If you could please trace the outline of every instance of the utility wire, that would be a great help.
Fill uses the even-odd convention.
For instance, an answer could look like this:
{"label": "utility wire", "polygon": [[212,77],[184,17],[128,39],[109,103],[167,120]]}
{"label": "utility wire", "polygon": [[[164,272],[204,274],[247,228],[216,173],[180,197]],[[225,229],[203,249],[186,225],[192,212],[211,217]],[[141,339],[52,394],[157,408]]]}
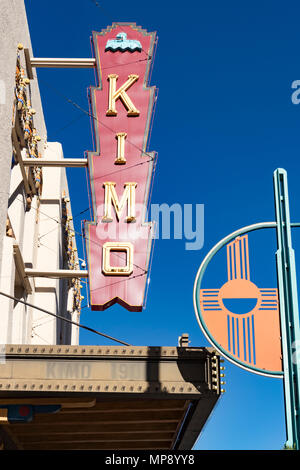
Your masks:
{"label": "utility wire", "polygon": [[32,329],[33,331],[32,332],[33,334],[41,339],[43,339],[41,340],[45,342],[49,345],[52,343],[50,343],[34,331],[34,327]]}
{"label": "utility wire", "polygon": [[136,278],[139,277],[146,275],[148,271],[144,271],[146,272],[137,275],[131,276],[133,277],[129,277],[126,279],[117,281],[107,285],[99,287],[100,288],[95,289],[91,289],[91,292],[95,292],[104,288],[107,288],[123,282],[126,282]]}
{"label": "utility wire", "polygon": [[[120,283],[129,281],[138,277],[145,276],[148,272],[149,271],[133,263],[134,266],[144,271],[143,273],[132,276],[125,279],[114,282],[108,285],[102,286],[96,289],[92,289],[92,293],[103,288],[107,288],[109,287]],[[33,206],[30,207],[36,211],[40,211],[39,212],[55,222],[60,225],[63,226],[62,222],[52,217],[38,209]],[[92,242],[96,244],[101,247],[103,247],[103,245],[92,240],[87,237],[81,233],[74,230],[73,229],[74,233],[79,235],[81,238]],[[41,245],[47,248],[52,251],[54,250],[42,243],[41,244]],[[52,279],[56,279],[60,277],[52,276],[47,276]],[[16,197],[15,200],[17,200],[22,203],[22,201]],[[121,256],[120,257],[122,260]]]}
{"label": "utility wire", "polygon": [[[40,210],[40,208],[37,208],[32,205],[31,204],[31,209],[34,209],[35,211],[39,211],[39,213],[54,221],[58,224],[64,227],[64,225],[61,221],[56,219],[56,218],[50,216],[46,213]],[[90,238],[77,231],[73,227],[72,231],[79,236],[87,241],[91,242],[100,247],[103,248],[103,245],[100,243],[90,239]],[[134,263],[133,262],[133,266],[145,272],[142,274],[146,274],[147,272],[145,269]],[[23,204],[23,200],[22,202],[17,196],[15,199],[16,200]],[[122,256],[120,255],[115,254],[115,256],[116,256],[123,260]]]}
{"label": "utility wire", "polygon": [[[58,229],[58,226],[55,227],[47,232],[43,234],[38,237],[39,241],[44,237],[49,234]],[[90,209],[89,207],[81,211],[74,216],[73,215],[73,220],[80,216],[81,215],[89,210]],[[44,246],[46,246],[45,244]]]}
{"label": "utility wire", "polygon": [[121,64],[116,64],[111,66],[101,67],[101,70],[104,70],[112,68],[118,68],[120,67],[129,65],[142,62],[148,60],[146,57],[145,59],[141,59],[134,61]]}
{"label": "utility wire", "polygon": [[52,133],[55,135],[59,133],[63,130],[79,120],[83,118],[83,116],[85,115],[81,114],[80,115],[70,121],[58,129],[57,129]]}
{"label": "utility wire", "polygon": [[[38,78],[36,74],[35,76],[40,82],[40,80],[45,83],[47,87],[52,89],[56,94],[60,95],[63,99],[69,103],[74,107],[82,112],[91,118],[96,121],[104,127],[109,130],[115,134],[115,130],[110,127],[106,124],[101,121],[95,116],[90,112],[83,108],[77,103],[71,99],[67,97],[59,90],[43,78]],[[128,139],[126,139],[127,142],[133,146],[142,153],[142,154],[147,156],[152,160],[154,159],[152,155],[150,153],[146,152]],[[146,162],[148,161],[144,162],[142,163],[148,163]]]}
{"label": "utility wire", "polygon": [[[143,152],[146,155],[150,155],[151,158],[149,160],[145,160],[139,163],[127,166],[127,165],[122,168],[114,170],[114,171],[104,174],[103,174],[96,178],[93,178],[95,182],[98,179],[113,175],[114,174],[132,169],[133,168],[144,164],[153,161],[154,163],[153,172],[154,172],[156,165],[156,160],[154,155],[154,157],[147,153]],[[55,153],[54,150],[52,150],[49,146],[48,151]],[[85,211],[89,210],[87,209],[83,210]],[[78,215],[79,215],[82,213],[80,212]],[[92,152],[90,153],[94,153],[96,152]]]}
{"label": "utility wire", "polygon": [[[114,130],[102,122],[98,120],[98,118],[88,111],[87,111],[75,102],[67,97],[54,87],[49,85],[47,81],[42,79],[46,85],[56,91],[56,93],[60,95],[69,103],[99,123],[112,132],[116,132]],[[104,177],[109,175],[120,171],[124,171],[133,167],[141,165],[150,161],[154,161],[154,157],[148,153],[143,151],[143,150],[128,140],[128,144],[129,143],[139,150],[143,154],[148,156],[151,159],[131,166],[127,168],[117,170],[114,172],[98,177]],[[42,214],[53,220],[58,224],[63,225],[63,224],[54,218],[43,212],[39,210],[41,214]],[[74,230],[74,234],[75,233],[86,240],[93,241],[81,233]],[[144,271],[143,275],[147,274],[146,270],[135,264],[134,266]],[[101,7],[98,2],[94,2],[97,7]],[[94,241],[93,242],[102,247],[103,245]],[[88,210],[88,209],[83,210],[78,215]],[[32,207],[33,209],[37,210],[36,208]],[[72,122],[66,125],[70,125],[73,121]],[[129,278],[128,281],[133,278]],[[47,235],[46,233],[42,236]],[[151,58],[150,56],[147,58]],[[19,200],[18,198],[15,199]]]}
{"label": "utility wire", "polygon": [[[115,131],[111,128],[102,122],[98,120],[98,118],[88,111],[87,111],[75,102],[67,97],[62,93],[43,79],[41,79],[48,87],[52,88],[55,92],[63,97],[66,101],[74,106],[81,111],[86,115],[95,120],[109,130],[115,133]],[[118,172],[125,171],[137,166],[147,163],[151,161],[155,161],[155,157],[148,153],[144,151],[129,140],[127,139],[128,143],[132,145],[140,151],[143,155],[147,155],[149,158],[149,160],[135,164],[125,168],[122,168],[104,175],[100,175],[97,179],[105,177]],[[80,233],[74,230],[74,233],[76,233],[87,240],[87,238]],[[79,215],[84,212],[88,210],[88,208],[78,214]],[[140,269],[145,270],[137,265],[133,264]],[[101,6],[97,3],[96,1],[96,6]],[[73,121],[65,126],[65,127],[73,122]],[[100,243],[99,246],[103,246]],[[55,222],[59,223],[58,221]],[[155,171],[155,166],[154,169]]]}
{"label": "utility wire", "polygon": [[[136,278],[139,277],[146,275],[149,272],[145,270],[144,269],[144,273],[143,273],[129,277],[125,279],[120,280],[107,285],[102,286],[96,289],[91,289],[91,292],[94,292],[101,289],[110,287],[120,283],[126,282]],[[55,253],[57,252],[53,249],[42,243],[41,242],[41,246],[42,246]],[[53,276],[47,276],[48,278],[55,279],[60,279],[60,277],[58,276]],[[75,278],[77,277],[75,276],[74,276]]]}
{"label": "utility wire", "polygon": [[[59,220],[58,220],[54,217],[50,216],[39,208],[33,207],[35,206],[31,205],[31,209],[33,209],[43,215],[52,220],[63,227],[64,227],[64,224]],[[90,239],[90,238],[77,231],[73,227],[72,231],[77,235],[84,239],[84,240],[89,241],[103,248],[103,245],[100,243]],[[143,275],[147,273],[147,271],[143,268],[134,263],[132,265],[139,269],[144,271]],[[23,200],[22,202],[17,196],[14,200],[16,200],[21,203],[23,204]],[[121,259],[123,260],[122,256],[120,255],[115,254],[115,256],[117,256]],[[43,246],[45,246],[50,249],[50,248],[45,245]],[[42,236],[46,235],[48,234],[42,234],[44,235]],[[9,193],[4,193],[7,194]]]}
{"label": "utility wire", "polygon": [[40,307],[38,307],[34,305],[24,301],[1,291],[0,290],[0,295],[4,296],[13,300],[17,302],[19,302],[27,306],[35,309],[64,321],[72,324],[86,330],[99,335],[127,346],[131,346],[130,344],[123,341],[117,339],[113,337],[100,332],[94,329],[68,319],[61,316],[48,311]]}
{"label": "utility wire", "polygon": [[151,161],[155,161],[154,160],[153,156],[151,159],[143,161],[144,162],[137,163],[133,165],[124,167],[124,168],[117,170],[114,171],[100,176],[96,178],[95,177],[93,178],[95,182],[97,180],[111,175],[117,173],[124,171],[126,171],[132,168],[142,165]]}
{"label": "utility wire", "polygon": [[74,216],[73,215],[73,219],[77,218],[78,217],[89,210],[90,208],[91,207],[87,207],[87,208],[81,211]]}

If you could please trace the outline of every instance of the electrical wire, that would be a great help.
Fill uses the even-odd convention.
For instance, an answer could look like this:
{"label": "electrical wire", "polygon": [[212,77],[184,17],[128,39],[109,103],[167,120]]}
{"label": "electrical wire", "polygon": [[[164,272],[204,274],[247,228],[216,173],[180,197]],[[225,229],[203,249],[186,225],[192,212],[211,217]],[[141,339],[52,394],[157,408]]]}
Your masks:
{"label": "electrical wire", "polygon": [[[96,289],[93,289],[90,291],[94,292],[101,289],[110,287],[120,283],[125,282],[147,274],[148,272],[149,271],[145,271],[144,273],[132,276],[122,280],[120,280],[104,286],[102,286]],[[41,246],[42,246],[55,253],[56,253],[56,251],[46,245],[42,243],[41,242]],[[53,275],[54,276],[47,276],[48,278],[55,279],[60,279],[60,277],[58,275],[57,277]],[[76,278],[76,276],[73,277]],[[151,263],[152,265],[152,260]]]}
{"label": "electrical wire", "polygon": [[[37,319],[36,318],[35,322],[41,322],[41,323],[34,324],[32,327],[33,329],[36,328],[37,328],[46,324],[50,322],[55,322],[55,319],[53,318],[48,319],[48,318],[45,320],[45,317],[41,317]],[[44,320],[43,322],[40,321]]]}
{"label": "electrical wire", "polygon": [[[50,216],[39,208],[37,208],[32,205],[31,204],[31,209],[33,209],[41,214],[54,221],[58,224],[64,227],[64,224],[60,221],[55,218]],[[90,238],[75,230],[75,227],[72,231],[79,236],[87,241],[91,242],[100,247],[103,248],[103,245],[100,243],[90,239]],[[144,273],[145,275],[147,271],[143,268],[134,263],[132,265],[139,269],[144,271],[143,275]],[[14,200],[16,200],[23,204],[23,200],[22,202],[17,196]],[[115,256],[116,256],[123,260],[122,256],[120,255],[115,254]]]}
{"label": "electrical wire", "polygon": [[[95,120],[109,130],[115,133],[115,131],[105,124],[98,120],[98,118],[88,111],[87,111],[75,102],[68,98],[54,87],[49,85],[46,80],[42,79],[48,86],[56,91],[60,95],[69,103],[81,111],[86,115]],[[107,175],[102,175],[98,177],[101,178],[120,171],[124,171],[133,167],[141,165],[150,161],[154,161],[154,157],[137,146],[128,140],[128,143],[132,145],[138,149],[143,155],[147,155],[151,159],[128,167],[123,169],[119,169],[114,172],[112,172]],[[81,233],[75,231],[75,228],[73,232],[87,240],[91,241],[102,247],[100,243],[90,240],[86,236]],[[39,208],[40,213],[55,221],[58,224],[62,225],[62,223],[45,213],[43,213]],[[142,275],[148,274],[146,270],[135,264],[134,266],[144,271]],[[63,127],[64,128],[71,124],[79,118],[74,119]],[[143,52],[148,56],[147,60],[152,58],[144,50]],[[128,280],[139,276],[134,276],[123,281],[118,282],[125,282]],[[101,7],[98,2],[94,2],[97,7]],[[52,229],[49,233],[43,234],[40,238],[55,230]],[[77,214],[80,215],[84,212],[88,210],[89,208]],[[37,210],[36,208],[32,207],[33,209]],[[43,244],[43,246],[47,246]],[[19,200],[18,198],[15,199]]]}
{"label": "electrical wire", "polygon": [[[50,216],[39,208],[37,208],[32,205],[31,204],[31,209],[33,209],[43,215],[52,220],[63,227],[64,227],[64,224],[60,221],[55,218]],[[93,243],[102,248],[104,246],[100,243],[90,239],[90,238],[75,230],[75,227],[72,231],[79,236],[87,241],[89,241]],[[132,265],[139,269],[144,271],[143,275],[147,273],[147,271],[143,268],[134,263]],[[16,200],[23,204],[23,200],[22,202],[17,196],[14,200]],[[121,255],[119,255],[120,259],[123,259]],[[5,192],[5,194],[10,194],[6,192]],[[116,253],[115,256],[119,256]],[[128,280],[131,278],[127,278]],[[47,247],[50,249],[52,248]],[[2,192],[0,192],[0,193],[4,193]]]}
{"label": "electrical wire", "polygon": [[60,132],[79,120],[83,118],[85,116],[82,114],[79,115],[81,116],[78,116],[70,121],[66,124],[58,129],[54,131],[53,132],[54,135],[59,134]]}
{"label": "electrical wire", "polygon": [[[107,287],[113,286],[120,283],[127,282],[141,276],[147,275],[148,271],[133,263],[135,267],[139,268],[139,269],[143,270],[143,273],[129,277],[123,280],[117,281],[107,285],[103,286],[100,287],[96,289],[92,289],[92,292],[95,292],[104,288],[109,288]],[[62,226],[64,225],[61,222],[45,213],[38,208],[31,206],[31,209],[34,209],[35,211],[39,211],[41,214],[54,221],[58,224]],[[101,247],[104,247],[101,244],[89,239],[89,238],[74,229],[74,233],[78,234],[83,239],[93,242]],[[53,249],[42,243],[40,244],[52,251],[54,251]],[[54,276],[47,276],[52,279],[56,279],[60,277]],[[22,203],[22,201],[16,197],[15,200],[17,200]]]}
{"label": "electrical wire", "polygon": [[[122,168],[120,168],[108,173],[100,175],[96,178],[94,178],[94,182],[95,180],[110,176],[117,173],[129,170],[133,168],[144,164],[153,161],[156,166],[156,152],[152,152],[155,153],[155,155],[153,156],[145,153],[145,155],[149,155],[152,157],[148,160],[145,160],[139,163],[127,166],[127,165]],[[47,150],[52,152],[55,153],[55,151],[49,147]]]}
{"label": "electrical wire", "polygon": [[[141,276],[147,275],[148,271],[133,263],[134,266],[144,271],[143,273],[132,276],[129,277],[123,280],[120,280],[104,286],[102,286],[96,289],[92,289],[92,292],[94,292],[104,288],[109,288],[107,287],[113,286],[120,283],[127,282]],[[61,222],[38,209],[31,205],[31,209],[38,211],[42,214],[54,221],[58,224],[64,226]],[[87,237],[79,232],[76,232],[75,229],[73,231],[81,237],[86,240],[93,242],[97,245],[101,247],[103,247],[103,245],[92,240]],[[57,279],[61,277],[56,276],[52,275],[54,276],[48,276],[46,277],[53,279]],[[54,250],[46,245],[41,243],[41,245],[47,248],[52,251],[54,251]],[[16,196],[15,200],[22,202]],[[122,260],[121,256],[120,257]]]}
{"label": "electrical wire", "polygon": [[109,335],[107,335],[85,325],[75,322],[60,315],[55,314],[35,305],[32,304],[24,301],[6,293],[0,291],[0,295],[4,296],[13,300],[17,302],[19,302],[27,306],[35,309],[52,316],[57,318],[68,323],[70,323],[76,326],[96,334],[119,343],[127,346],[131,346],[129,343],[119,340]]}
{"label": "electrical wire", "polygon": [[[40,235],[39,234],[38,240],[39,238],[39,242],[42,238],[58,229],[58,226],[55,227],[44,234]],[[89,210],[90,209],[89,207],[85,209],[78,213],[74,216],[73,215],[73,220],[80,216],[81,215]],[[46,246],[45,244],[44,246]]]}
{"label": "electrical wire", "polygon": [[155,161],[155,157],[153,157],[149,160],[146,160],[142,162],[134,164],[134,165],[124,167],[124,168],[117,170],[114,171],[100,176],[96,178],[94,176],[94,181],[101,179],[105,177],[110,176],[116,173],[123,172],[121,171],[126,171],[132,168],[142,165],[151,161]]}
{"label": "electrical wire", "polygon": [[[115,131],[111,128],[102,122],[98,120],[98,118],[88,111],[87,111],[75,102],[67,97],[53,86],[49,84],[46,80],[42,79],[48,87],[52,88],[55,92],[63,97],[66,101],[74,106],[85,114],[99,123],[112,132],[115,133]],[[147,163],[151,161],[155,160],[155,155],[154,157],[140,148],[129,140],[127,139],[128,143],[132,145],[140,151],[143,155],[147,155],[150,159],[125,168],[119,169],[115,171],[105,175],[100,175],[97,179],[122,171],[125,171],[137,166]],[[134,266],[143,270],[146,274],[146,271],[138,265],[134,264]],[[73,231],[82,237],[82,233]],[[98,245],[102,247],[102,245],[98,243]],[[87,241],[88,238],[84,236]],[[58,223],[60,222],[55,221]],[[95,243],[97,242],[92,241]],[[36,77],[37,79],[37,74]]]}
{"label": "electrical wire", "polygon": [[146,57],[145,59],[141,59],[134,61],[121,64],[116,64],[111,66],[101,67],[101,70],[104,70],[112,68],[118,68],[120,67],[129,65],[149,60]]}
{"label": "electrical wire", "polygon": [[[38,337],[39,338],[43,341],[45,341],[46,344],[52,344],[50,343],[44,338],[41,338],[43,337],[39,335],[34,331],[32,331],[32,333],[33,335]],[[35,328],[31,329],[34,330],[34,329]]]}
{"label": "electrical wire", "polygon": [[89,210],[91,208],[89,207],[81,211],[74,216],[73,215],[73,219],[77,218],[78,217]]}
{"label": "electrical wire", "polygon": [[[96,121],[104,127],[115,134],[115,130],[108,126],[108,125],[101,121],[89,111],[83,108],[77,103],[73,100],[67,97],[59,90],[43,78],[39,78],[35,75],[36,79],[45,83],[46,86],[51,89],[57,94],[59,95],[67,102],[77,109],[78,109],[85,114],[91,118]],[[150,160],[154,160],[151,154],[145,151],[138,146],[132,142],[127,137],[126,142],[128,143],[134,147],[138,150],[144,155],[148,156]],[[142,163],[146,163],[148,162],[144,162]]]}
{"label": "electrical wire", "polygon": [[117,281],[107,285],[99,287],[100,288],[92,289],[91,292],[95,292],[104,288],[106,288],[125,282],[127,282],[136,278],[143,276],[147,274],[147,271],[144,271],[146,272],[140,274],[129,277],[126,279]]}
{"label": "electrical wire", "polygon": [[40,243],[40,240],[44,237],[57,230],[58,230],[59,226],[58,225],[54,227],[54,228],[43,234],[38,236],[38,240]]}

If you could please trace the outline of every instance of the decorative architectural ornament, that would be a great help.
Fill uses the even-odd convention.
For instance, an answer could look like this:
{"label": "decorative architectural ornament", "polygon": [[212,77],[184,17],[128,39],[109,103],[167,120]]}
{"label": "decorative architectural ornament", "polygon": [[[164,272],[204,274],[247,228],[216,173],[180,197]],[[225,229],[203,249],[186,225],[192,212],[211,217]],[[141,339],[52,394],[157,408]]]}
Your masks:
{"label": "decorative architectural ornament", "polygon": [[132,52],[136,51],[141,52],[142,48],[140,41],[137,40],[127,39],[127,35],[125,32],[121,32],[117,34],[115,39],[109,39],[106,44],[105,51],[113,51],[111,52],[119,51],[123,52],[127,51]]}
{"label": "decorative architectural ornament", "polygon": [[[16,75],[15,78],[16,85],[15,86],[15,99],[13,115],[13,125],[16,118],[16,114],[17,112],[23,132],[27,157],[32,158],[40,158],[41,156],[38,149],[38,143],[41,139],[34,126],[33,117],[36,113],[35,109],[32,108],[27,87],[30,83],[29,79],[25,77],[25,73],[24,69],[21,65],[20,51],[24,48],[20,42],[17,49]],[[35,167],[32,169],[34,180],[34,185],[38,195],[40,195],[42,190],[42,167]],[[28,207],[30,207],[32,195],[27,195],[27,199]],[[17,163],[17,162],[13,156],[13,165]]]}
{"label": "decorative architectural ornament", "polygon": [[[79,264],[77,254],[77,250],[75,244],[75,235],[72,222],[73,218],[70,214],[70,209],[69,211],[68,206],[70,199],[66,196],[65,191],[63,191],[62,198],[62,226],[64,227],[65,235],[64,239],[65,241],[65,251],[67,258],[68,269],[73,270],[79,268]],[[73,301],[73,311],[80,311],[81,307],[81,302],[84,298],[81,294],[81,288],[82,286],[80,280],[77,278],[72,278],[69,282],[74,294]]]}
{"label": "decorative architectural ornament", "polygon": [[6,236],[10,237],[11,238],[15,238],[11,223],[9,218],[7,214],[6,225]]}

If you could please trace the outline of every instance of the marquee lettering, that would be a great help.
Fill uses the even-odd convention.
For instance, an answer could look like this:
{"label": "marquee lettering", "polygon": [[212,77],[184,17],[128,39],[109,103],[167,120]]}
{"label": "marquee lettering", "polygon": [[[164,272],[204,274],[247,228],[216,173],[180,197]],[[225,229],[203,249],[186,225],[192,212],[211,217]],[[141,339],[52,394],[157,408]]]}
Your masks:
{"label": "marquee lettering", "polygon": [[124,132],[119,132],[116,134],[117,144],[117,157],[115,161],[115,164],[126,164],[125,151],[125,140],[127,136],[128,135]]}
{"label": "marquee lettering", "polygon": [[116,182],[104,182],[105,192],[105,213],[102,218],[102,222],[113,222],[111,211],[112,204],[114,206],[117,218],[119,220],[124,207],[127,201],[128,212],[127,213],[126,222],[135,222],[135,189],[138,183],[130,182],[124,184],[125,188],[120,202],[115,189]]}
{"label": "marquee lettering", "polygon": [[126,92],[138,79],[138,75],[132,74],[128,75],[128,80],[116,91],[116,82],[118,78],[118,74],[108,74],[109,84],[109,107],[106,114],[109,116],[117,116],[116,105],[116,101],[120,98],[124,105],[128,111],[127,116],[139,116],[139,112],[134,105],[130,98]]}
{"label": "marquee lettering", "polygon": [[[133,271],[133,245],[129,242],[122,242],[124,243],[116,242],[108,242],[103,245],[103,274],[112,276],[118,275],[129,276]],[[112,252],[119,253],[123,252],[126,256],[126,261],[125,266],[121,266],[115,265],[111,266],[111,262],[110,260]],[[116,259],[118,265],[120,264],[121,256]]]}

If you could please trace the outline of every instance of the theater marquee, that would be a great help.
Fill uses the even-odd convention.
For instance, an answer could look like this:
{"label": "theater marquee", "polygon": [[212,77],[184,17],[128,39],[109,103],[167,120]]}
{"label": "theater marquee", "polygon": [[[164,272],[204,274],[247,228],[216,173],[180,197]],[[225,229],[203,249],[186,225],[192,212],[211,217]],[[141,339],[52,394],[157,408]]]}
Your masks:
{"label": "theater marquee", "polygon": [[88,161],[94,220],[85,224],[89,270],[90,301],[92,310],[103,310],[117,303],[132,311],[140,311],[143,307],[153,235],[153,225],[145,219],[156,156],[154,152],[147,152],[147,143],[156,92],[155,87],[148,87],[149,78],[155,45],[155,33],[149,33],[132,23],[113,24],[101,33],[93,33],[93,43],[97,65],[98,79],[98,87],[92,87],[90,92],[96,147],[96,151],[88,153]]}

